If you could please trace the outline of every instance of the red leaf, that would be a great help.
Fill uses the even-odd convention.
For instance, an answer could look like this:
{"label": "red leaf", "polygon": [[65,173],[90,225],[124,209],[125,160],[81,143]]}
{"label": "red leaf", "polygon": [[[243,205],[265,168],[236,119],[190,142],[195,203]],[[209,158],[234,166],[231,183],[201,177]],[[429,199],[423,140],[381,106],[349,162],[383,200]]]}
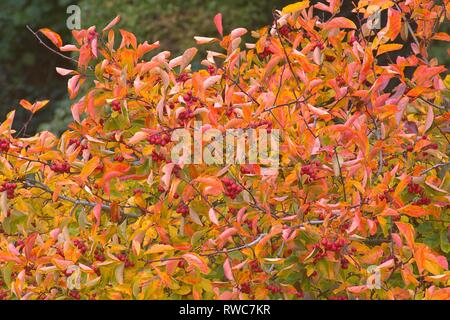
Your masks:
{"label": "red leaf", "polygon": [[222,19],[222,15],[223,14],[219,13],[214,17],[214,22],[219,33],[219,34],[223,36],[223,32]]}
{"label": "red leaf", "polygon": [[223,264],[224,274],[227,279],[231,281],[234,281],[234,279],[232,271],[230,262],[228,258],[227,258]]}

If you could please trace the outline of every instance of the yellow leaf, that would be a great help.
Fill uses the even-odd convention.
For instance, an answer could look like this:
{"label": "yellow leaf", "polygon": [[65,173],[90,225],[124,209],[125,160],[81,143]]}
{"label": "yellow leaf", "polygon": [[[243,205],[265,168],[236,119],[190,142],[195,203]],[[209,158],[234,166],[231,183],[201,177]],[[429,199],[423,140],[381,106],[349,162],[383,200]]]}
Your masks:
{"label": "yellow leaf", "polygon": [[146,253],[143,254],[150,254],[161,253],[173,250],[175,250],[171,245],[157,244],[156,244],[151,247],[151,248],[144,252]]}
{"label": "yellow leaf", "polygon": [[302,10],[308,7],[309,7],[309,0],[305,1],[302,1],[285,6],[282,10],[282,14],[286,14],[291,13]]}

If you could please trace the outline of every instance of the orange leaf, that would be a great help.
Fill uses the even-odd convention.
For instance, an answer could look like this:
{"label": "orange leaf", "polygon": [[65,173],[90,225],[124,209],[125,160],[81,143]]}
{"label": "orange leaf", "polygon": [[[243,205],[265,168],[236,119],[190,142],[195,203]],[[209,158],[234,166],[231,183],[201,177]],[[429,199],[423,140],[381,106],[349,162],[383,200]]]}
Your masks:
{"label": "orange leaf", "polygon": [[377,53],[376,55],[378,56],[384,53],[398,50],[402,48],[404,46],[401,44],[385,44],[383,45],[382,45],[378,48]]}
{"label": "orange leaf", "polygon": [[388,26],[387,24],[388,30],[386,36],[390,38],[391,42],[392,41],[397,37],[401,30],[401,23],[402,25],[401,17],[401,13],[398,11],[391,8],[389,8],[388,13]]}
{"label": "orange leaf", "polygon": [[62,40],[59,34],[47,28],[42,28],[38,30],[45,35],[53,44],[59,48],[60,47],[63,45]]}
{"label": "orange leaf", "polygon": [[121,16],[119,15],[115,17],[103,30],[103,32],[110,30],[110,29],[118,23],[120,22],[121,18]]}
{"label": "orange leaf", "polygon": [[398,228],[400,232],[405,238],[409,246],[409,247],[413,248],[415,243],[414,238],[415,232],[413,226],[410,224],[401,222],[397,222],[395,223]]}
{"label": "orange leaf", "polygon": [[28,101],[24,99],[23,99],[19,102],[22,107],[28,110],[34,114],[35,113],[41,109],[46,105],[48,104],[49,100],[38,101],[33,104],[32,104]]}
{"label": "orange leaf", "polygon": [[356,26],[353,21],[350,20],[344,17],[337,17],[327,22],[323,25],[323,29],[326,30],[336,28],[343,28],[356,29]]}
{"label": "orange leaf", "polygon": [[210,271],[206,262],[201,258],[197,255],[193,253],[187,253],[182,256],[185,261],[190,265],[195,267],[199,269],[202,273],[207,274],[210,272]]}
{"label": "orange leaf", "polygon": [[433,40],[450,41],[450,37],[447,33],[443,32],[438,32],[440,33],[436,33],[432,38]]}
{"label": "orange leaf", "polygon": [[408,205],[398,209],[398,212],[414,217],[418,217],[429,214],[426,210],[419,206],[413,205]]}

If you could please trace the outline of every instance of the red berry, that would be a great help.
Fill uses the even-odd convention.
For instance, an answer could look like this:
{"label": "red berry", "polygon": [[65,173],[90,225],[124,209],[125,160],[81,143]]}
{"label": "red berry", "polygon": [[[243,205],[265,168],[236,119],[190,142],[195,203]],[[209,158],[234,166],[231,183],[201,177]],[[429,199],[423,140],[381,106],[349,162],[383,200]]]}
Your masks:
{"label": "red berry", "polygon": [[5,153],[9,151],[10,147],[10,142],[6,139],[2,138],[1,140],[0,138],[0,152],[5,152]]}
{"label": "red berry", "polygon": [[240,290],[241,292],[246,294],[250,294],[251,292],[250,284],[247,282],[240,284]]}
{"label": "red berry", "polygon": [[189,75],[185,73],[180,74],[176,79],[176,82],[183,82],[183,83],[187,81],[189,79]]}
{"label": "red berry", "polygon": [[117,112],[121,112],[121,105],[119,100],[114,100],[111,104],[111,106],[112,110]]}
{"label": "red berry", "polygon": [[182,216],[186,216],[189,212],[189,208],[182,200],[178,205],[176,211],[178,213],[182,214]]}
{"label": "red berry", "polygon": [[290,29],[287,25],[283,25],[282,27],[278,29],[278,30],[280,34],[281,35],[285,37],[287,37],[289,35]]}

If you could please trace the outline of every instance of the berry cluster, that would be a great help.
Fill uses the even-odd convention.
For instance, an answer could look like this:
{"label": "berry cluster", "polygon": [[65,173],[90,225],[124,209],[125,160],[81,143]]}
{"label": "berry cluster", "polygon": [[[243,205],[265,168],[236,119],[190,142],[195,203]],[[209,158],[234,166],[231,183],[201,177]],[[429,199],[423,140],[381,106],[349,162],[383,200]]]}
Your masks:
{"label": "berry cluster", "polygon": [[280,287],[275,285],[267,285],[266,289],[267,288],[272,294],[280,293],[282,291]]}
{"label": "berry cluster", "polygon": [[270,133],[272,129],[273,125],[272,122],[271,122],[267,120],[262,120],[254,122],[249,125],[250,128],[257,128],[263,126],[267,126],[267,132]]}
{"label": "berry cluster", "polygon": [[264,52],[262,52],[258,54],[260,59],[264,59],[268,56],[274,53],[275,53],[271,47],[270,46],[266,46],[263,51]]}
{"label": "berry cluster", "polygon": [[198,101],[198,98],[194,96],[193,95],[191,91],[190,91],[183,95],[183,99],[186,103],[187,106],[191,106]]}
{"label": "berry cluster", "polygon": [[186,82],[190,78],[188,74],[186,73],[182,73],[176,78],[176,82],[182,82],[182,83]]}
{"label": "berry cluster", "polygon": [[151,155],[152,161],[157,162],[165,161],[166,160],[164,156],[163,155],[159,153],[154,150]]}
{"label": "berry cluster", "polygon": [[194,112],[190,108],[186,108],[186,109],[180,112],[178,116],[178,121],[181,125],[185,125],[190,119],[194,118]]}
{"label": "berry cluster", "polygon": [[162,132],[164,133],[159,133],[150,135],[147,139],[150,144],[155,145],[159,145],[164,146],[168,144],[171,140],[171,138],[169,134]]}
{"label": "berry cluster", "polygon": [[420,185],[410,182],[407,189],[408,191],[408,193],[413,194],[423,195],[424,191],[424,190]]}
{"label": "berry cluster", "polygon": [[250,267],[252,272],[258,273],[259,272],[263,272],[263,270],[257,260],[252,260],[249,264]]}
{"label": "berry cluster", "polygon": [[71,145],[75,145],[75,147],[79,147],[81,144],[80,140],[76,138],[72,138],[70,139],[69,139],[68,143],[69,147]]}
{"label": "berry cluster", "polygon": [[60,163],[53,163],[50,167],[51,170],[58,173],[70,173],[70,166],[67,162],[64,162]]}
{"label": "berry cluster", "polygon": [[240,168],[240,172],[243,174],[251,174],[255,173],[252,167],[250,166],[241,166]]}
{"label": "berry cluster", "polygon": [[129,260],[127,254],[125,253],[121,253],[117,255],[117,258],[121,261],[125,263],[125,267],[133,267],[134,265],[134,263]]}
{"label": "berry cluster", "polygon": [[95,260],[102,262],[104,262],[106,260],[104,254],[103,250],[101,249],[96,249],[94,253],[94,256]]}
{"label": "berry cluster", "polygon": [[122,162],[125,160],[123,155],[119,154],[115,155],[113,159],[115,160],[113,161]]}
{"label": "berry cluster", "polygon": [[306,165],[301,167],[301,174],[303,175],[307,175],[308,177],[306,181],[306,183],[310,183],[310,182],[315,180],[318,179],[317,172],[321,165],[322,164],[318,161],[315,161],[308,165]]}
{"label": "berry cluster", "polygon": [[189,208],[182,200],[178,205],[176,211],[176,212],[181,214],[182,216],[186,216],[189,212]]}
{"label": "berry cluster", "polygon": [[315,49],[317,47],[321,50],[325,49],[324,48],[324,44],[322,42],[318,41],[316,41],[314,45]]}
{"label": "berry cluster", "polygon": [[8,200],[9,199],[13,199],[14,197],[15,189],[17,188],[17,184],[16,183],[4,182],[0,187],[0,192],[2,192],[6,191]]}
{"label": "berry cluster", "polygon": [[290,29],[288,25],[283,25],[282,27],[278,29],[279,34],[285,37],[287,37],[289,35],[290,31]]}
{"label": "berry cluster", "polygon": [[431,203],[431,199],[427,197],[423,197],[423,196],[417,200],[412,203],[415,205],[429,205]]}
{"label": "berry cluster", "polygon": [[341,76],[339,76],[341,75],[337,76],[336,80],[337,84],[341,87],[346,85],[346,83],[345,79]]}
{"label": "berry cluster", "polygon": [[81,298],[81,297],[80,293],[76,290],[72,290],[69,292],[69,296],[74,299],[76,300],[80,300]]}
{"label": "berry cluster", "polygon": [[214,66],[209,65],[207,68],[209,74],[212,75],[216,73],[216,70]]}
{"label": "berry cluster", "polygon": [[0,290],[0,300],[6,300],[8,296],[8,294],[6,290]]}
{"label": "berry cluster", "polygon": [[383,194],[378,195],[379,200],[381,201],[386,200],[386,201],[390,201],[392,198],[390,194],[391,193],[395,190],[393,188],[389,188],[389,189],[383,192]]}
{"label": "berry cluster", "polygon": [[243,188],[232,179],[230,178],[225,177],[221,179],[221,180],[225,188],[225,190],[224,194],[232,199],[235,199],[237,195],[238,195],[242,192]]}
{"label": "berry cluster", "polygon": [[77,239],[76,238],[73,242],[76,247],[78,248],[81,253],[81,254],[85,254],[87,250],[88,249],[86,245],[83,241]]}
{"label": "berry cluster", "polygon": [[0,138],[0,152],[8,152],[8,151],[10,148],[10,142],[6,139],[2,138],[1,140]]}
{"label": "berry cluster", "polygon": [[249,294],[251,293],[251,288],[249,282],[245,282],[240,285],[240,290],[242,293]]}
{"label": "berry cluster", "polygon": [[111,106],[112,110],[120,113],[121,111],[121,105],[119,100],[114,100],[113,102],[112,100]]}
{"label": "berry cluster", "polygon": [[[314,262],[316,262],[322,258],[326,256],[326,252],[329,251],[335,252],[337,253],[341,252],[342,248],[346,245],[346,241],[342,238],[335,241],[330,241],[326,238],[322,238],[322,240],[318,243],[314,245],[314,248],[319,250],[318,254],[314,257]],[[348,268],[348,262],[345,258],[341,258],[341,266],[344,270]]]}

